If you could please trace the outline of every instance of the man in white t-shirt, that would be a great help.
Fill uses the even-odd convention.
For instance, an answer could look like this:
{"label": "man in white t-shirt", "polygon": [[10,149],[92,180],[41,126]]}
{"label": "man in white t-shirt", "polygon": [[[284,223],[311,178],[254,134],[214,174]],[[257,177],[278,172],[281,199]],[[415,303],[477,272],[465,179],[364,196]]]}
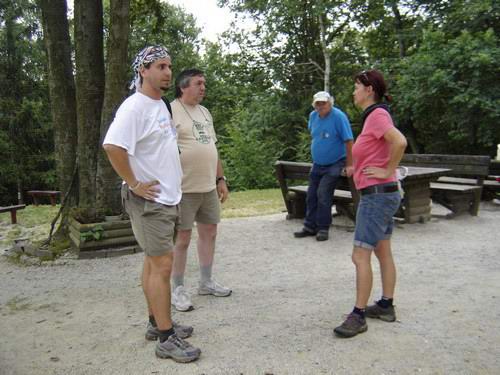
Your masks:
{"label": "man in white t-shirt", "polygon": [[171,60],[167,50],[160,46],[145,47],[136,57],[133,66],[135,77],[131,87],[136,89],[135,93],[126,99],[120,106],[103,142],[103,146],[114,169],[124,181],[122,188],[122,200],[125,210],[129,214],[133,231],[138,243],[145,253],[142,280],[142,284],[149,311],[149,319],[146,336],[149,340],[158,340],[155,351],[156,355],[161,358],[170,358],[179,362],[189,362],[199,358],[201,351],[183,340],[192,334],[194,328],[178,324],[171,319],[170,300],[170,278],[173,260],[173,241],[178,218],[178,204],[181,198],[181,186],[182,174],[176,137],[176,132],[168,109],[162,98],[164,91],[168,89],[171,79]]}
{"label": "man in white t-shirt", "polygon": [[220,202],[224,202],[228,196],[228,190],[221,163],[216,146],[217,139],[214,129],[212,116],[208,110],[200,104],[205,95],[205,78],[203,72],[197,69],[189,69],[180,73],[176,80],[176,99],[171,103],[173,116],[178,136],[178,142],[183,173],[182,186],[183,195],[180,205],[181,209],[179,229],[174,250],[174,259],[172,275],[172,303],[178,311],[191,311],[193,307],[188,291],[184,286],[184,275],[186,266],[187,252],[190,242],[193,225],[196,221],[198,236],[197,246],[200,271],[199,295],[213,295],[219,297],[228,297],[232,291],[228,288],[215,281],[212,277],[212,268],[214,259],[217,225],[220,220]]}

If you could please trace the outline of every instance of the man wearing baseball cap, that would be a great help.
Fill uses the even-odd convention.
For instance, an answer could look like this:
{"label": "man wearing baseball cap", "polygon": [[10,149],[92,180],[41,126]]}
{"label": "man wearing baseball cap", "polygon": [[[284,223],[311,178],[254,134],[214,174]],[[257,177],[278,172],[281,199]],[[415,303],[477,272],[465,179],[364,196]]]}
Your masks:
{"label": "man wearing baseball cap", "polygon": [[321,91],[314,94],[312,104],[314,108],[309,117],[308,128],[312,137],[311,152],[313,164],[309,177],[306,205],[306,215],[302,229],[294,234],[297,239],[309,236],[315,236],[317,241],[326,241],[329,236],[329,229],[332,220],[331,209],[333,202],[333,194],[339,177],[344,167],[348,176],[352,175],[352,154],[353,136],[350,124],[346,115],[337,108],[333,107],[334,99],[327,91]]}

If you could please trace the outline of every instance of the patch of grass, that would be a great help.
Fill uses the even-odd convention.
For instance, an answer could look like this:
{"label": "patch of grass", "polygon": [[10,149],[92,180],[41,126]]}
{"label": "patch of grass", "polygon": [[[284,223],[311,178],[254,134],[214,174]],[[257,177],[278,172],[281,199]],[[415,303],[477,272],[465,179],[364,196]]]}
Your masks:
{"label": "patch of grass", "polygon": [[231,192],[227,201],[222,206],[222,217],[225,218],[244,217],[266,215],[279,213],[285,210],[282,194],[280,189],[264,189],[260,190],[252,190],[236,192]]}
{"label": "patch of grass", "polygon": [[10,222],[10,213],[4,213],[0,214],[0,247],[10,247],[12,244],[14,239],[24,237],[29,238],[32,243],[36,244],[46,239],[50,230],[50,225],[54,217],[56,216],[59,209],[59,205],[55,206],[47,205],[38,205],[40,206],[28,205],[25,209],[17,211],[17,224],[12,225]]}

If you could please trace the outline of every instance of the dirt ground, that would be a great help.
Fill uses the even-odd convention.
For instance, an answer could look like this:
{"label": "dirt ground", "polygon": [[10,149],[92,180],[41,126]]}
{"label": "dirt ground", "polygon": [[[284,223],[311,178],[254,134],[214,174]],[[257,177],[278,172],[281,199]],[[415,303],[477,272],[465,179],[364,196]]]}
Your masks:
{"label": "dirt ground", "polygon": [[[144,339],[146,315],[139,277],[143,255],[139,254],[107,259],[77,260],[69,256],[47,265],[25,267],[9,263],[4,255],[0,257],[0,375],[97,374],[372,374],[500,374],[500,206],[484,202],[478,217],[460,216],[450,220],[440,217],[426,224],[398,225],[393,238],[393,247],[398,270],[398,282],[396,299],[398,320],[394,323],[370,320],[368,332],[351,339],[340,339],[333,336],[332,330],[352,308],[354,300],[354,268],[350,259],[353,233],[346,219],[335,217],[330,240],[319,244],[314,238],[294,239],[292,232],[300,228],[300,221],[287,221],[284,214],[225,220],[220,224],[215,272],[217,280],[233,288],[232,297],[220,298],[194,295],[198,278],[196,251],[191,247],[186,282],[193,294],[194,312],[173,314],[177,321],[194,325],[195,331],[189,342],[202,349],[202,357],[196,362],[184,365],[154,357],[154,344]],[[373,258],[375,280],[372,299],[378,298],[381,293],[377,263]]]}

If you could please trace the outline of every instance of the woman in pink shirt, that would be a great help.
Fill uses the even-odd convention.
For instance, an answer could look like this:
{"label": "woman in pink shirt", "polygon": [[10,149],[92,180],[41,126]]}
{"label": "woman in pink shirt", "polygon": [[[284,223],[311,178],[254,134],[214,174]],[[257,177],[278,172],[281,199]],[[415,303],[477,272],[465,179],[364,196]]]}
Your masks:
{"label": "woman in pink shirt", "polygon": [[[352,337],[367,330],[365,316],[391,322],[396,320],[393,304],[393,297],[396,279],[396,271],[392,255],[390,239],[393,228],[393,217],[399,207],[401,198],[398,189],[396,170],[407,145],[405,137],[395,128],[387,105],[381,103],[383,99],[390,100],[386,92],[386,84],[382,74],[375,69],[359,73],[355,78],[355,87],[353,95],[355,105],[363,110],[363,128],[353,147],[354,182],[361,196],[357,212],[352,260],[356,267],[356,301],[353,311],[342,324],[334,329],[335,334],[342,337]],[[370,296],[373,279],[371,265],[371,256],[373,250],[380,263],[383,291],[382,298],[373,305],[366,307]]]}

